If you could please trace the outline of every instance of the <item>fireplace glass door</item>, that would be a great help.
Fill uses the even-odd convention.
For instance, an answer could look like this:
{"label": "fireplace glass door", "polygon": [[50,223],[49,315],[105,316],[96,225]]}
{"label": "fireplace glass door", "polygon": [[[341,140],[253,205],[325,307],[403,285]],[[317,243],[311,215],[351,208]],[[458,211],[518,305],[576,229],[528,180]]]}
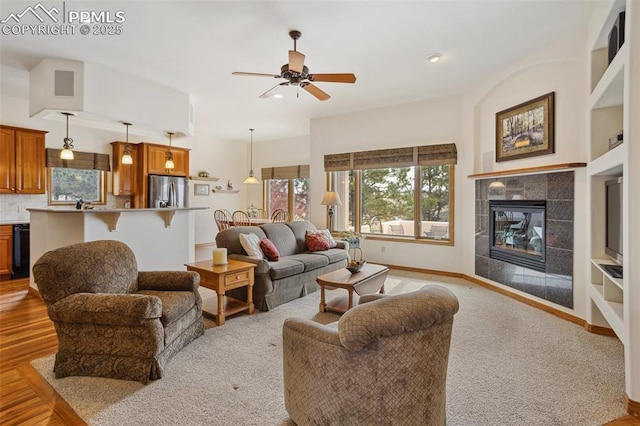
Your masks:
{"label": "fireplace glass door", "polygon": [[515,200],[490,201],[490,226],[491,240],[490,257],[540,271],[545,271],[545,201]]}

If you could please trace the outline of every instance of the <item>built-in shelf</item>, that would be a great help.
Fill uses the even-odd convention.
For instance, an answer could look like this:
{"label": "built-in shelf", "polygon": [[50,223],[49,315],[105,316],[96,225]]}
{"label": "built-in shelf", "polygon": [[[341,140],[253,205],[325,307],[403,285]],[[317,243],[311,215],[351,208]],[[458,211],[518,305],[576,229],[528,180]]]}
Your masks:
{"label": "built-in shelf", "polygon": [[573,163],[565,163],[550,165],[534,167],[516,169],[474,174],[468,175],[468,178],[476,179],[477,178],[488,178],[500,176],[510,175],[529,174],[546,172],[558,170],[563,170],[586,167],[586,163],[578,162]]}
{"label": "built-in shelf", "polygon": [[608,151],[604,154],[590,162],[587,167],[588,174],[592,176],[603,175],[601,176],[614,175],[619,175],[623,173],[623,166],[625,154],[624,143]]}
{"label": "built-in shelf", "polygon": [[627,54],[627,45],[623,44],[611,63],[609,65],[590,96],[590,103],[592,109],[609,107],[623,104],[624,84],[624,65],[626,61]]}
{"label": "built-in shelf", "polygon": [[224,190],[212,189],[211,191],[214,193],[239,193],[239,190]]}
{"label": "built-in shelf", "polygon": [[216,177],[210,177],[192,176],[187,177],[191,180],[207,181],[211,181],[216,182],[214,181],[219,181],[220,178]]}

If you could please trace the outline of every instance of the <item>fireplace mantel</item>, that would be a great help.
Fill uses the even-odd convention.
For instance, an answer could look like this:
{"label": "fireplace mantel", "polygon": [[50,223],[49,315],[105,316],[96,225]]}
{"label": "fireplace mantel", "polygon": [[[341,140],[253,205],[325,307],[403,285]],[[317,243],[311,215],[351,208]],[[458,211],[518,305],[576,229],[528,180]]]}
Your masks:
{"label": "fireplace mantel", "polygon": [[516,169],[474,174],[468,175],[468,178],[475,179],[479,179],[510,175],[515,175],[530,174],[553,171],[586,167],[587,163],[577,162],[572,163],[565,163],[533,167]]}

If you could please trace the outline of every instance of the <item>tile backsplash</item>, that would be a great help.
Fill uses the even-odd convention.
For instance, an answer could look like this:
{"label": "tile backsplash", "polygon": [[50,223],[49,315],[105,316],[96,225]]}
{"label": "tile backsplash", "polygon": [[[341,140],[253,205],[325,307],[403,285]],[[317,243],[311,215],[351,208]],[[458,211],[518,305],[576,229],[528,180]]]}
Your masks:
{"label": "tile backsplash", "polygon": [[[23,221],[28,222],[30,218],[27,208],[48,208],[47,194],[0,194],[0,222],[7,221]],[[107,196],[107,208],[122,208],[125,199],[130,197],[115,197],[110,192]],[[73,206],[69,206],[71,209]]]}

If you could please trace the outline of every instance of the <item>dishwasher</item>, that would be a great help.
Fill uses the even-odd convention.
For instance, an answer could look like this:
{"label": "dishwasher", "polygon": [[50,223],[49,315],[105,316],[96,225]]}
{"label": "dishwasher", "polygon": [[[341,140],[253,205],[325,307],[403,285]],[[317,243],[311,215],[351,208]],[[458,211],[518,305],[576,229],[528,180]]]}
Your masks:
{"label": "dishwasher", "polygon": [[17,224],[13,226],[13,272],[10,279],[13,279],[29,277],[30,267],[30,224]]}

